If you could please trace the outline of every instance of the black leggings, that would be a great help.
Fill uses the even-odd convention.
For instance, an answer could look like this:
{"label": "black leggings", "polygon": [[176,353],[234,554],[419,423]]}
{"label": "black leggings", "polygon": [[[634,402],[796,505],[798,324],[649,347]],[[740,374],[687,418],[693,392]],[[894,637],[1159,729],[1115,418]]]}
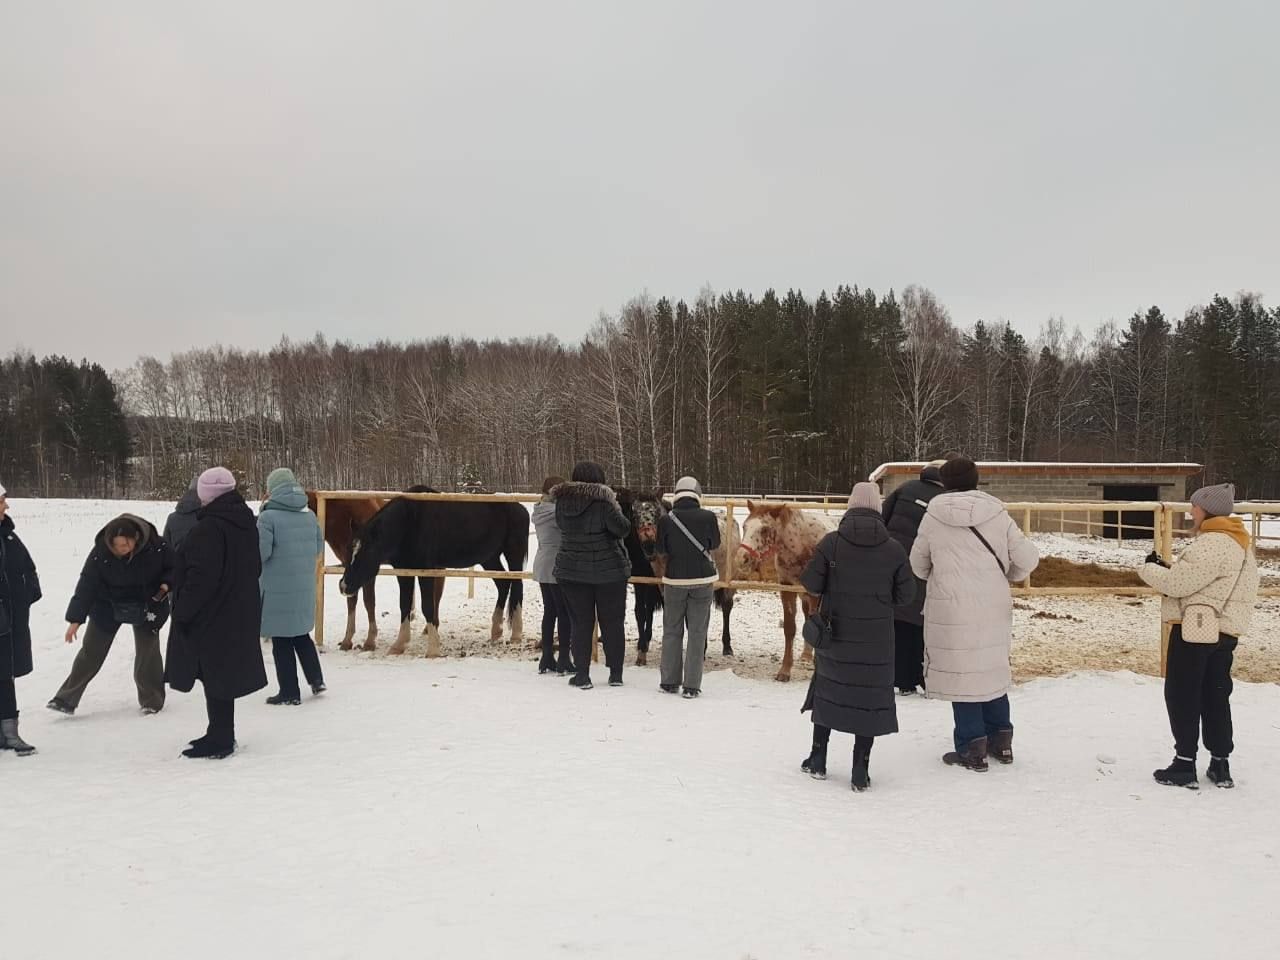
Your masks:
{"label": "black leggings", "polygon": [[572,661],[571,653],[573,632],[570,611],[562,589],[558,584],[545,584],[540,585],[543,604],[543,615],[541,629],[541,640],[542,660],[548,664],[554,661],[554,643],[558,625],[559,639],[559,662],[562,667],[567,667]]}
{"label": "black leggings", "polygon": [[14,678],[10,676],[0,676],[0,720],[16,719],[19,715],[17,707],[15,683]]}
{"label": "black leggings", "polygon": [[1233,750],[1233,728],[1230,699],[1233,688],[1231,673],[1234,652],[1238,643],[1237,637],[1220,634],[1217,644],[1190,644],[1183,639],[1181,624],[1176,624],[1171,630],[1166,669],[1165,698],[1177,756],[1195,760],[1202,731],[1204,744],[1213,757],[1228,758]]}

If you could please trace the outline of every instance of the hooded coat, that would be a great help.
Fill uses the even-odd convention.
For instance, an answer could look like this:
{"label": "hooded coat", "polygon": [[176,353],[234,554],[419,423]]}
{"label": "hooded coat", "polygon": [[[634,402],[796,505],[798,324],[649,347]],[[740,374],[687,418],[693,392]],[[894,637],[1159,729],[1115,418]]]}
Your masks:
{"label": "hooded coat", "polygon": [[[158,630],[169,617],[169,598],[153,601],[163,584],[173,588],[178,577],[175,555],[150,522],[131,514],[124,514],[97,532],[94,546],[87,557],[66,613],[67,623],[81,624],[91,621],[106,631],[114,633],[121,621],[116,617],[116,604],[144,605],[146,620],[142,625]],[[126,518],[139,526],[142,535],[129,557],[119,558],[112,552],[106,535],[111,526]]]}
{"label": "hooded coat", "polygon": [[167,518],[164,529],[163,538],[174,551],[178,550],[185,538],[196,525],[196,515],[201,506],[197,490],[193,487],[186,491],[178,501],[173,512]]}
{"label": "hooded coat", "polygon": [[555,519],[562,537],[554,568],[556,583],[605,584],[628,580],[631,575],[631,563],[623,542],[632,527],[620,508],[613,490],[604,484],[569,482],[557,486],[550,492],[556,508]]}
{"label": "hooded coat", "polygon": [[266,687],[267,680],[260,644],[261,607],[258,587],[261,565],[255,517],[238,491],[230,491],[199,510],[197,524],[185,540],[179,557],[184,573],[174,612],[175,628],[170,633],[165,677],[173,688],[187,693],[200,678],[210,697],[221,700],[236,699]]}
{"label": "hooded coat", "polygon": [[813,723],[859,736],[878,736],[898,732],[895,693],[894,608],[910,603],[915,594],[915,582],[905,549],[890,536],[877,510],[853,509],[846,512],[837,530],[824,536],[800,580],[808,593],[821,598],[820,610],[831,618],[833,645],[814,652],[815,672],[803,710],[813,709]]}
{"label": "hooded coat", "polygon": [[[890,492],[884,499],[882,514],[889,533],[910,555],[919,527],[933,498],[943,493],[944,487],[938,467],[925,467],[919,477]],[[908,605],[895,610],[895,620],[918,625],[923,624],[923,611],[927,590],[925,581],[917,579],[917,590],[914,600]]]}
{"label": "hooded coat", "polygon": [[288,638],[308,635],[314,627],[316,600],[316,564],[325,547],[318,521],[309,509],[306,493],[296,482],[278,487],[264,504],[257,520],[260,558],[262,565],[260,584],[262,611],[261,631],[263,636]]}
{"label": "hooded coat", "polygon": [[0,599],[6,610],[9,621],[9,630],[0,636],[0,676],[16,678],[31,674],[33,667],[29,616],[30,606],[42,599],[41,588],[34,563],[27,549],[16,533],[14,521],[7,514],[0,522]]}
{"label": "hooded coat", "polygon": [[532,579],[539,584],[556,584],[555,565],[562,538],[561,534],[556,522],[556,507],[549,496],[534,506],[532,513],[532,521],[536,534],[537,546],[532,566]]}
{"label": "hooded coat", "polygon": [[[925,681],[927,696],[956,702],[987,702],[1006,694],[1011,681],[1009,658],[1012,626],[1012,598],[1008,584],[1026,579],[1039,563],[1038,549],[1024,536],[998,499],[977,490],[942,493],[931,501],[911,551],[911,564],[916,575],[928,582],[928,595],[924,606],[925,634]],[[975,529],[989,543],[995,557],[974,533]]]}

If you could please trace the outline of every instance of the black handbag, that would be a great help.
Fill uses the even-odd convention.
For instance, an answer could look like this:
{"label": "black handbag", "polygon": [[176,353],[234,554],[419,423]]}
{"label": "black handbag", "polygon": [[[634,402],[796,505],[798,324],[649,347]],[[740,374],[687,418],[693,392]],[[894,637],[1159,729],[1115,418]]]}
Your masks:
{"label": "black handbag", "polygon": [[[802,637],[809,646],[816,650],[824,650],[830,648],[835,642],[831,615],[825,609],[829,592],[830,576],[838,565],[834,555],[829,562],[828,577],[828,588],[821,597],[818,610],[807,617],[802,628]],[[839,538],[837,536],[835,551],[837,555]]]}

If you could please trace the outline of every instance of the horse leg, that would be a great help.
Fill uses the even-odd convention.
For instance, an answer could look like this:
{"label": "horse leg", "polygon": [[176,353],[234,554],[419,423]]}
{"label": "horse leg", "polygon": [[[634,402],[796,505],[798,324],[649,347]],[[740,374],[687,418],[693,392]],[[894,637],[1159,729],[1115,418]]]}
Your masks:
{"label": "horse leg", "polygon": [[[376,579],[363,588],[364,605],[368,622],[368,631],[367,636],[362,646],[363,650],[372,652],[377,649],[377,636],[378,632],[376,606]],[[352,612],[351,627],[354,631],[354,612]],[[354,605],[354,597],[350,599]]]}
{"label": "horse leg", "polygon": [[634,612],[638,631],[636,666],[647,666],[647,655],[651,641],[652,623],[652,609],[651,600],[647,586],[637,584],[634,588],[635,594]]}
{"label": "horse leg", "polygon": [[792,593],[781,593],[783,609],[783,626],[785,646],[783,660],[775,679],[782,682],[790,681],[793,662],[793,650],[796,622],[796,595]]}
{"label": "horse leg", "polygon": [[352,641],[355,631],[355,611],[357,598],[354,594],[346,598],[348,610],[346,628],[343,639],[338,646],[340,650],[348,651],[352,649]]}
{"label": "horse leg", "polygon": [[427,646],[426,657],[431,658],[441,657],[443,654],[439,632],[439,601],[443,587],[443,579],[422,577],[419,582],[424,618],[427,622]]}
{"label": "horse leg", "polygon": [[[817,610],[817,603],[811,599],[810,595],[806,594],[801,597],[802,610],[806,619]],[[803,641],[803,646],[801,657],[801,661],[812,663],[813,659],[813,648],[809,645],[807,641]]]}
{"label": "horse leg", "polygon": [[[491,616],[491,628],[490,641],[495,642],[501,639],[503,635],[503,619],[504,611],[511,582],[501,579],[494,579],[494,583],[497,589],[498,597]],[[496,556],[485,561],[481,565],[486,571],[503,572],[504,568],[499,557]]]}
{"label": "horse leg", "polygon": [[730,628],[730,618],[734,603],[735,593],[730,590],[722,590],[720,597],[720,602],[723,623],[722,632],[722,654],[727,657],[734,655],[732,644]]}
{"label": "horse leg", "polygon": [[399,631],[397,639],[389,651],[392,655],[401,655],[406,651],[410,637],[410,617],[412,612],[414,583],[412,577],[397,577],[400,595],[400,610],[401,618]]}

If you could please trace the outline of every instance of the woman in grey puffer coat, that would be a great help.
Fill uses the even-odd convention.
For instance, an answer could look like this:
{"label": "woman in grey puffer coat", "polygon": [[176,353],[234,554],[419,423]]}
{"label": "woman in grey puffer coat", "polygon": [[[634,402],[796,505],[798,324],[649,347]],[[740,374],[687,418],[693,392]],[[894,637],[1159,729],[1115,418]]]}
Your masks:
{"label": "woman in grey puffer coat", "polygon": [[572,616],[572,643],[576,671],[569,684],[580,689],[591,689],[590,662],[593,623],[598,621],[611,686],[621,686],[625,647],[624,628],[627,583],[631,574],[631,563],[623,542],[631,528],[612,490],[606,485],[604,470],[595,463],[583,462],[574,467],[572,482],[559,485],[550,492],[556,507],[555,519],[562,536],[553,574],[565,594]]}
{"label": "woman in grey puffer coat", "polygon": [[894,610],[912,602],[916,587],[905,549],[889,535],[881,517],[879,490],[873,482],[856,484],[838,530],[823,537],[800,580],[809,594],[819,599],[819,612],[831,620],[831,646],[815,650],[815,673],[802,711],[813,709],[813,750],[801,768],[817,779],[825,779],[827,745],[832,729],[855,735],[852,786],[857,792],[869,788],[869,756],[875,737],[898,732],[894,686]]}
{"label": "woman in grey puffer coat", "polygon": [[[575,673],[571,653],[572,631],[570,612],[562,588],[556,583],[555,566],[562,538],[556,519],[556,507],[550,495],[551,491],[565,481],[560,477],[548,477],[542,485],[543,498],[532,510],[532,522],[536,532],[537,547],[532,566],[532,578],[540,587],[543,604],[539,674],[551,674],[565,675]],[[557,663],[554,649],[557,624],[559,631],[559,659]]]}

